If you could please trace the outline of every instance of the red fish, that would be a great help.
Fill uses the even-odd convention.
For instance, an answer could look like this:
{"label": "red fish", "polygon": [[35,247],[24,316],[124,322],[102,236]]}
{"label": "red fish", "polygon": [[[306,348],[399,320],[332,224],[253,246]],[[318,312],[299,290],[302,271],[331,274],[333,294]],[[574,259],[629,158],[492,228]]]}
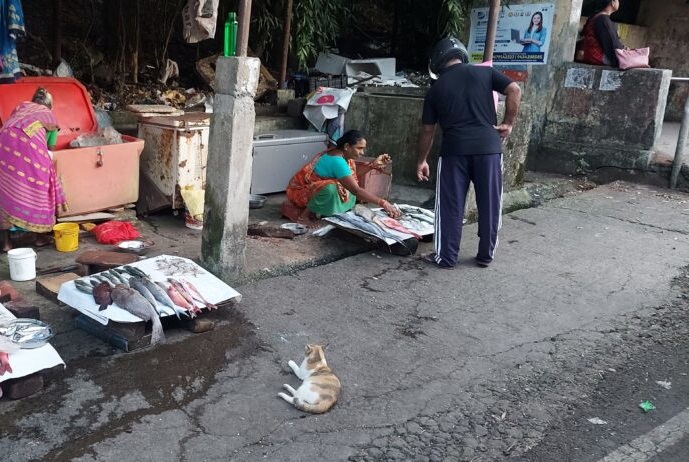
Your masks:
{"label": "red fish", "polygon": [[168,295],[174,304],[181,307],[185,309],[190,313],[192,317],[199,311],[195,306],[189,304],[187,301],[179,292],[173,285],[169,285],[166,289]]}
{"label": "red fish", "polygon": [[185,288],[177,281],[171,278],[168,278],[168,282],[180,293],[189,304],[193,306],[200,311],[200,307],[198,302],[194,298],[191,294],[187,292]]}
{"label": "red fish", "polygon": [[192,298],[201,303],[204,304],[207,309],[217,309],[216,305],[209,302],[203,297],[193,284],[185,280],[174,280],[181,285]]}
{"label": "red fish", "polygon": [[410,230],[404,226],[398,221],[390,217],[376,217],[388,228],[393,229],[397,231],[411,235],[417,239],[421,239],[420,235]]}

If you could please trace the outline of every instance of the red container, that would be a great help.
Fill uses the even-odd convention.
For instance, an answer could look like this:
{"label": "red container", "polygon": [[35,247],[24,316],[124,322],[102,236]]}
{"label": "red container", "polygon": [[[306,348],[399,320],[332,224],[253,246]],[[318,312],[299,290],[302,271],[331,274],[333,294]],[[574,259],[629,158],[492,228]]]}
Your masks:
{"label": "red container", "polygon": [[392,168],[391,164],[387,165],[382,172],[372,169],[367,172],[362,174],[360,168],[372,161],[376,158],[363,156],[355,160],[357,168],[358,185],[368,192],[386,200],[389,196],[391,186],[392,174]]}
{"label": "red container", "polygon": [[59,216],[70,216],[99,211],[138,201],[139,165],[139,157],[145,141],[122,134],[123,144],[76,148],[70,148],[69,143],[80,135],[97,131],[97,122],[88,91],[78,80],[71,78],[49,77],[25,77],[12,84],[0,85],[0,123],[5,120],[20,102],[30,101],[37,87],[45,87],[53,96],[53,110],[60,128],[55,149],[53,153],[53,160],[62,183],[70,211]]}

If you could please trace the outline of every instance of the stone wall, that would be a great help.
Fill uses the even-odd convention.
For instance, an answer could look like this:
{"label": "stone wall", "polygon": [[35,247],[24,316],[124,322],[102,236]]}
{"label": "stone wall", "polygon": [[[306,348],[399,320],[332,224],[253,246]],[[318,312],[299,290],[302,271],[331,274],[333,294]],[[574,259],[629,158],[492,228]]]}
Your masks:
{"label": "stone wall", "polygon": [[[421,115],[425,89],[410,89],[393,87],[381,88],[369,87],[363,92],[356,93],[353,97],[348,110],[345,123],[347,129],[359,129],[367,135],[367,149],[369,156],[387,152],[393,157],[393,177],[396,184],[418,185],[416,178],[416,167],[421,124]],[[512,135],[505,144],[504,155],[504,185],[506,190],[518,188],[522,185],[524,165],[529,144],[533,115],[532,109],[527,103],[521,107]],[[440,128],[437,133],[429,165],[434,169],[441,141]],[[502,119],[505,104],[500,102],[498,120]],[[424,185],[430,187],[432,183]]]}
{"label": "stone wall", "polygon": [[664,115],[665,105],[672,71],[659,69],[636,69],[623,72],[609,68],[571,63],[564,66],[552,82],[556,92],[547,117],[541,149],[528,159],[530,168],[561,173],[590,173],[602,167],[613,167],[621,170],[646,168],[653,150],[659,139]]}
{"label": "stone wall", "polygon": [[[689,4],[684,0],[666,0],[662,2],[643,0],[637,21],[648,28],[648,45],[651,49],[651,65],[656,68],[668,69],[672,70],[675,77],[689,77],[689,14]],[[666,116],[666,120],[680,121],[684,104],[689,94],[689,83],[673,83],[670,88]]]}

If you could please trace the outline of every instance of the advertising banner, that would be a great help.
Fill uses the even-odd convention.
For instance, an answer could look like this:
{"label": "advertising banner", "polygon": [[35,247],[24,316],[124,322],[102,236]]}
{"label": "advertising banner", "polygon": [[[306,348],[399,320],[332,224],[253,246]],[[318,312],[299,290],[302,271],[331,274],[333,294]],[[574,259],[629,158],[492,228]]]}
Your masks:
{"label": "advertising banner", "polygon": [[[539,4],[504,5],[499,14],[493,60],[495,65],[516,64],[546,64],[551,36],[554,11],[554,4]],[[468,48],[472,62],[482,62],[488,23],[489,7],[471,9],[471,24],[469,44]]]}

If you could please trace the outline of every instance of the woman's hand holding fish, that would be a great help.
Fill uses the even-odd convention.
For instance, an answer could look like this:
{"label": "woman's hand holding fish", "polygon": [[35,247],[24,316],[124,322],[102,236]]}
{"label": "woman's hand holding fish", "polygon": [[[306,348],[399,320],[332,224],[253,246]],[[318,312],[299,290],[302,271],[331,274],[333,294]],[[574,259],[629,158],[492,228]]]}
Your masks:
{"label": "woman's hand holding fish", "polygon": [[386,200],[385,199],[381,199],[378,203],[379,206],[383,208],[388,215],[392,218],[396,219],[400,217],[401,216],[401,212],[398,207],[390,203]]}

